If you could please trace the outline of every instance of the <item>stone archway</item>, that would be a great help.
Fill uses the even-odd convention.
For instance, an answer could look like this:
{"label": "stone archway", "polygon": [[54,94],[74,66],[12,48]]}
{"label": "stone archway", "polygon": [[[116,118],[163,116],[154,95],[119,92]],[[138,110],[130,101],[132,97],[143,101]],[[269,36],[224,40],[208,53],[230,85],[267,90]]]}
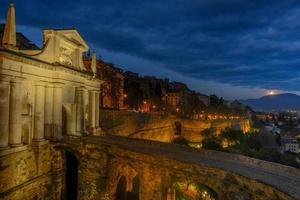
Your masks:
{"label": "stone archway", "polygon": [[[115,196],[115,200],[139,200],[139,191],[140,183],[138,175],[136,175],[131,181],[130,177],[126,177],[124,175],[120,177],[116,190]],[[129,178],[129,180],[127,179]]]}
{"label": "stone archway", "polygon": [[138,173],[134,168],[127,164],[113,163],[115,164],[113,170],[111,170],[109,175],[107,189],[107,193],[109,197],[109,199],[116,200],[139,200],[140,194],[140,177]]}
{"label": "stone archway", "polygon": [[76,157],[73,153],[69,151],[65,151],[66,164],[65,181],[65,194],[64,196],[66,200],[77,200],[78,188],[78,173],[79,163]]}

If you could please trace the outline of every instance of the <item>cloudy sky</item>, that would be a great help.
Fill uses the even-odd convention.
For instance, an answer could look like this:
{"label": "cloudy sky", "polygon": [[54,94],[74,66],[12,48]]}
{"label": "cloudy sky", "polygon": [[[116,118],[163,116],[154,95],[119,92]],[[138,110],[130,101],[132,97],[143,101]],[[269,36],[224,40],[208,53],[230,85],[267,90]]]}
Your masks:
{"label": "cloudy sky", "polygon": [[[113,63],[126,70],[131,70],[144,75],[154,75],[188,83],[189,87],[202,93],[211,94],[215,93],[228,99],[260,97],[271,90],[282,92],[289,91],[299,93],[300,85],[300,0],[154,0],[30,0],[15,0],[17,23],[17,30],[24,33],[37,44],[42,44],[41,28],[63,28],[75,26],[92,49],[96,49],[98,54],[105,60]],[[0,21],[4,22],[9,1],[1,0],[0,15]]]}

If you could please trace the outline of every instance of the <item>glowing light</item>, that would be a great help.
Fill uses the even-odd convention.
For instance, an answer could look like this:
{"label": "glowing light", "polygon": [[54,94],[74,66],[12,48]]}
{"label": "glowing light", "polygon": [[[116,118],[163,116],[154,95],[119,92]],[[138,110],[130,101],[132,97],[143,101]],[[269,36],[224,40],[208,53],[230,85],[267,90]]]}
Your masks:
{"label": "glowing light", "polygon": [[274,92],[276,91],[271,91],[273,90],[267,92],[269,93],[266,93],[270,96],[277,94]]}

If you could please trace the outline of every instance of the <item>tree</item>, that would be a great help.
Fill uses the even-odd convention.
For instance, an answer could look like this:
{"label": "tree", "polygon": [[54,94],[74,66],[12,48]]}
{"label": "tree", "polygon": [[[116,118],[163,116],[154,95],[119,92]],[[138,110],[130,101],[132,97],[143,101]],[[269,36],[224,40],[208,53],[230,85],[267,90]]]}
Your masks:
{"label": "tree", "polygon": [[223,130],[222,129],[220,136],[219,134],[219,138],[229,147],[232,146],[236,146],[241,144],[241,141],[243,141],[244,134],[243,133],[241,130],[236,130],[231,128],[227,128]]}
{"label": "tree", "polygon": [[261,140],[260,142],[259,135],[261,133],[256,132],[252,132],[248,134],[247,135],[247,143],[249,147],[249,148],[253,149],[258,150],[262,147]]}
{"label": "tree", "polygon": [[204,129],[201,133],[202,136],[206,139],[206,138],[210,138],[214,136],[215,135],[215,131],[214,128],[206,128],[208,129]]}
{"label": "tree", "polygon": [[174,144],[178,144],[186,146],[190,146],[187,144],[189,144],[188,140],[187,140],[183,137],[180,136],[176,138],[171,142]]}
{"label": "tree", "polygon": [[222,149],[221,145],[221,141],[218,138],[214,137],[210,137],[212,138],[207,138],[202,141],[202,147],[206,149],[213,150],[220,150]]}
{"label": "tree", "polygon": [[279,151],[277,149],[273,148],[261,148],[258,152],[256,156],[257,156],[257,158],[268,161],[275,162],[279,163],[281,159],[281,155]]}

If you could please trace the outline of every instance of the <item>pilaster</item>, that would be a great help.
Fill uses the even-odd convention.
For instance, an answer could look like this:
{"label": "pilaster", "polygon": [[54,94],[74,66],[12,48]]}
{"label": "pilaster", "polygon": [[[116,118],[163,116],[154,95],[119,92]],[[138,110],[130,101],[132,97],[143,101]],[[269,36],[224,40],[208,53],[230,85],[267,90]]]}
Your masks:
{"label": "pilaster", "polygon": [[76,113],[76,132],[81,135],[84,131],[84,122],[85,124],[84,116],[85,110],[84,112],[85,103],[84,94],[86,89],[84,88],[86,87],[77,87],[75,93],[75,102],[77,106]]}
{"label": "pilaster", "polygon": [[64,84],[59,82],[55,82],[53,86],[53,136],[54,138],[58,138],[62,137],[62,89]]}
{"label": "pilaster", "polygon": [[97,91],[95,93],[95,127],[98,128],[99,128],[100,124],[99,126],[99,114],[100,102],[99,104],[100,98],[100,93],[101,92]]}
{"label": "pilaster", "polygon": [[53,85],[51,84],[47,84],[45,90],[46,88],[45,95],[45,138],[47,139],[51,139],[53,136],[53,97]]}
{"label": "pilaster", "polygon": [[9,139],[9,108],[10,104],[9,100],[10,92],[10,84],[8,80],[0,80],[0,99],[1,97],[0,106],[0,111],[1,109],[0,116],[0,150],[6,149],[10,147],[8,145]]}
{"label": "pilaster", "polygon": [[33,140],[37,141],[41,141],[44,140],[44,133],[45,115],[45,83],[40,81],[41,82],[36,82],[35,89],[35,96],[34,123],[34,133]]}
{"label": "pilaster", "polygon": [[93,134],[95,127],[95,113],[96,103],[95,101],[96,95],[94,90],[90,90],[89,93],[89,131]]}
{"label": "pilaster", "polygon": [[22,122],[21,115],[22,111],[21,92],[22,88],[21,83],[22,83],[20,78],[14,78],[10,83],[10,105],[9,126],[9,141],[10,145],[14,147],[23,145],[22,144],[22,128],[21,126]]}

